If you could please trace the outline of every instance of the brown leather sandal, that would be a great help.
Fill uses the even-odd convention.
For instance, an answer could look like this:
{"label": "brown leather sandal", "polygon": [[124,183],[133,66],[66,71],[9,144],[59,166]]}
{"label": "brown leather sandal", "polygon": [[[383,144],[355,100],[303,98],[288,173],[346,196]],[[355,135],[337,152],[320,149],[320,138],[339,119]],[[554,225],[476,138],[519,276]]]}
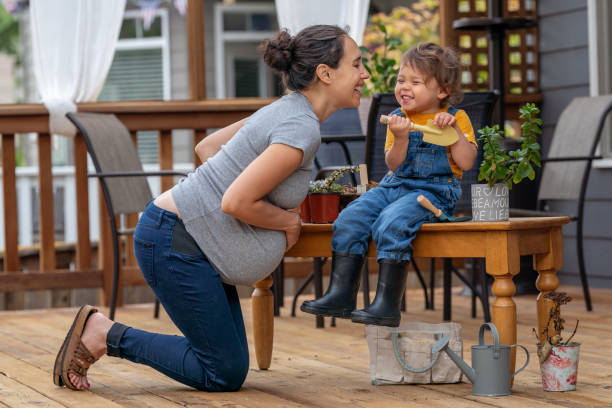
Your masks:
{"label": "brown leather sandal", "polygon": [[90,305],[84,305],[78,312],[68,333],[57,355],[54,366],[53,375],[54,383],[59,386],[65,386],[73,390],[80,390],[72,384],[68,374],[71,373],[82,376],[86,376],[88,369],[96,360],[90,352],[81,341],[81,338],[87,319],[98,310]]}

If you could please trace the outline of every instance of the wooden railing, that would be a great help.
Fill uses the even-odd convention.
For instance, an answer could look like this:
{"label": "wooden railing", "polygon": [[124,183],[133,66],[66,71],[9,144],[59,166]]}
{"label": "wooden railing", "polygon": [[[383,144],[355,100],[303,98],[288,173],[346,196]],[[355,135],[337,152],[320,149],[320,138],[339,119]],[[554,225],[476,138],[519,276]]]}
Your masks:
{"label": "wooden railing", "polygon": [[[86,146],[80,134],[74,138],[74,157],[76,196],[76,212],[77,238],[74,270],[56,269],[56,244],[54,234],[54,212],[51,152],[51,136],[49,132],[49,115],[44,106],[39,104],[23,104],[19,105],[0,105],[0,132],[2,140],[2,172],[4,224],[4,242],[3,273],[0,273],[0,292],[15,292],[45,289],[104,288],[105,300],[109,300],[112,274],[112,251],[108,218],[103,200],[99,200],[100,216],[95,222],[100,222],[100,235],[97,267],[93,268],[90,235],[90,225]],[[228,100],[184,101],[153,101],[86,103],[78,104],[78,112],[114,113],[132,133],[135,144],[137,131],[153,130],[158,132],[158,158],[160,170],[173,169],[172,129],[188,129],[193,131],[194,145],[205,137],[207,129],[220,128],[248,116],[261,107],[271,103],[271,99],[244,99]],[[39,201],[39,271],[25,273],[21,271],[18,243],[18,208],[16,186],[15,134],[37,133]],[[138,272],[132,251],[129,251],[122,267],[122,285],[132,285],[145,283]],[[161,191],[171,188],[174,181],[171,177],[161,177]],[[137,214],[126,217],[128,226],[136,225]],[[194,165],[199,164],[194,154]]]}

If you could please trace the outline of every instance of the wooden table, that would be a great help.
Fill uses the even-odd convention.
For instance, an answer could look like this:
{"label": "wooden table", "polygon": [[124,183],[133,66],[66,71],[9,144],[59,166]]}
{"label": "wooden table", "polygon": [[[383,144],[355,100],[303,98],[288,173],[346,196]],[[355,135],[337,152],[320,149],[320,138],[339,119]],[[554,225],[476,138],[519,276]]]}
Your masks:
{"label": "wooden table", "polygon": [[[494,277],[492,292],[495,298],[492,308],[492,321],[497,326],[502,344],[515,344],[517,339],[516,306],[512,298],[515,292],[515,286],[512,277],[520,272],[520,255],[533,255],[534,267],[539,273],[536,285],[540,293],[537,299],[538,329],[541,337],[552,305],[550,301],[543,299],[543,294],[556,289],[559,284],[556,272],[562,265],[562,226],[570,221],[568,217],[527,217],[525,218],[512,218],[506,222],[478,223],[474,222],[454,223],[429,223],[422,226],[413,243],[415,257],[450,258],[479,257],[486,259],[486,272]],[[267,369],[270,365],[273,341],[273,295],[269,289],[272,284],[272,277],[256,283],[252,298],[253,309],[253,334],[257,361],[260,369]],[[296,257],[331,257],[331,246],[332,228],[331,224],[304,224],[299,241],[286,255]],[[375,246],[372,242],[367,256],[376,256]],[[514,371],[515,350],[513,347],[512,362],[512,371]]]}

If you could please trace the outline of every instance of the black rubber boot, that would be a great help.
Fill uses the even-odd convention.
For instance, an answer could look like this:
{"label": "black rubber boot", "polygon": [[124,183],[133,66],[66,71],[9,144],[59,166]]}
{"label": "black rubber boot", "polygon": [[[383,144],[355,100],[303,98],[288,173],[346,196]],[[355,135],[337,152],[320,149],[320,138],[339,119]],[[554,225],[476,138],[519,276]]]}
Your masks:
{"label": "black rubber boot", "polygon": [[326,316],[342,318],[351,318],[351,312],[356,308],[356,299],[359,287],[359,279],[364,260],[364,256],[345,253],[334,252],[332,256],[332,269],[329,286],[325,295],[318,299],[303,302],[300,309],[305,312],[322,316]]}
{"label": "black rubber boot", "polygon": [[353,322],[374,325],[395,327],[399,326],[401,318],[400,308],[401,300],[405,290],[407,271],[407,262],[400,262],[389,259],[383,259],[379,261],[379,276],[375,298],[371,305],[361,310],[357,310],[353,311],[351,318]]}

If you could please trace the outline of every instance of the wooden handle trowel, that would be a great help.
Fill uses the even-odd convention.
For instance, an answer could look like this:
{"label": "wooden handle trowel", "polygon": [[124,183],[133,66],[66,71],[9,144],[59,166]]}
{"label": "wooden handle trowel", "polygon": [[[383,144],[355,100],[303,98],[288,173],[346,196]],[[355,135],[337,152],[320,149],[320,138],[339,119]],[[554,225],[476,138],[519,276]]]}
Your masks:
{"label": "wooden handle trowel", "polygon": [[458,217],[452,216],[446,216],[441,210],[436,207],[423,195],[420,195],[416,198],[420,205],[430,210],[437,218],[441,222],[463,222],[471,220],[471,217],[467,216]]}
{"label": "wooden handle trowel", "polygon": [[[441,128],[434,124],[430,118],[425,125],[419,125],[412,122],[412,129],[420,131],[423,133],[423,140],[425,142],[442,146],[446,146],[454,144],[458,139],[458,135],[454,128],[450,126],[445,128]],[[384,124],[388,124],[390,120],[390,117],[386,115],[381,115],[380,122]]]}

